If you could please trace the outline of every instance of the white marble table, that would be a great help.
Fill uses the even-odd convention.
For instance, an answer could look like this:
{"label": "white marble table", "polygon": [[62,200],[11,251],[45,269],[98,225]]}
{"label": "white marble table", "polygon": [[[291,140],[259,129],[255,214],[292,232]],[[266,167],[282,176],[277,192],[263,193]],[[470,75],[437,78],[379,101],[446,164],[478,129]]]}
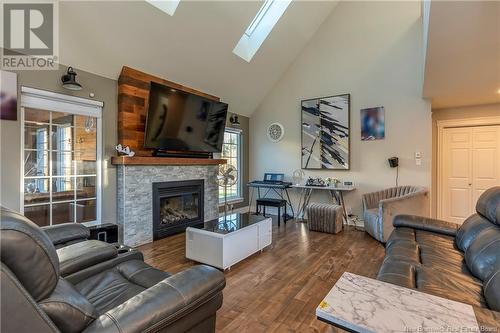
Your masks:
{"label": "white marble table", "polygon": [[316,313],[318,319],[352,332],[381,332],[385,333],[396,332],[480,332],[472,306],[399,286],[345,272],[317,308]]}

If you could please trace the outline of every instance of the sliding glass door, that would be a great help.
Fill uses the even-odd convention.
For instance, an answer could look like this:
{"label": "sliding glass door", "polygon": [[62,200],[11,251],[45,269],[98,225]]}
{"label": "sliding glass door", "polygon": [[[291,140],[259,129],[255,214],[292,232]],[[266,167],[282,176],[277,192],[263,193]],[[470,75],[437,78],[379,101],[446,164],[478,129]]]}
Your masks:
{"label": "sliding glass door", "polygon": [[100,123],[95,116],[27,107],[23,107],[23,130],[24,134],[23,161],[24,176],[23,187],[23,206],[25,216],[41,226],[53,225],[70,222],[88,222],[98,220],[98,209],[100,181],[98,175],[99,165],[98,133],[100,137]]}

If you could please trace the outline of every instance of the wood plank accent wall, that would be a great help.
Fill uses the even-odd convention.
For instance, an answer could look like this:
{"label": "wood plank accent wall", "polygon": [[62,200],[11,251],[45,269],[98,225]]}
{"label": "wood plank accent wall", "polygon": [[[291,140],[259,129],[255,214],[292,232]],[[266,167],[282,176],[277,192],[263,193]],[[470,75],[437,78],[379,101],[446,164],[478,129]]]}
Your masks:
{"label": "wood plank accent wall", "polygon": [[201,92],[196,90],[125,66],[123,66],[118,81],[118,142],[129,147],[136,152],[136,156],[152,156],[152,150],[143,147],[144,141],[144,135],[148,105],[150,86],[150,82],[154,82],[168,86],[172,88],[204,97],[212,100],[219,101],[218,97]]}

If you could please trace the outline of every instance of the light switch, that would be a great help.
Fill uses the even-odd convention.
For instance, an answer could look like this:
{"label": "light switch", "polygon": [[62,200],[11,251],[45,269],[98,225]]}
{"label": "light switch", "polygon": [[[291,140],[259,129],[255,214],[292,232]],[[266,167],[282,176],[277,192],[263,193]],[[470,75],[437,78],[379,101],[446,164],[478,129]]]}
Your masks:
{"label": "light switch", "polygon": [[420,151],[416,151],[415,154],[415,162],[417,166],[420,166],[422,163],[422,155]]}

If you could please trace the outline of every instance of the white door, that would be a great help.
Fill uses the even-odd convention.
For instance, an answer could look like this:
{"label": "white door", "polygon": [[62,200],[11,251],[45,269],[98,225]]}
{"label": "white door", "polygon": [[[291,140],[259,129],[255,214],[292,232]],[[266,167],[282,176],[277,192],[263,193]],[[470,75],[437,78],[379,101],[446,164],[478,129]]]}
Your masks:
{"label": "white door", "polygon": [[483,191],[493,186],[500,185],[500,126],[481,126],[477,127],[445,128],[443,134],[442,150],[440,154],[442,169],[442,200],[439,211],[439,218],[460,224],[469,216],[474,213],[477,200]]}

